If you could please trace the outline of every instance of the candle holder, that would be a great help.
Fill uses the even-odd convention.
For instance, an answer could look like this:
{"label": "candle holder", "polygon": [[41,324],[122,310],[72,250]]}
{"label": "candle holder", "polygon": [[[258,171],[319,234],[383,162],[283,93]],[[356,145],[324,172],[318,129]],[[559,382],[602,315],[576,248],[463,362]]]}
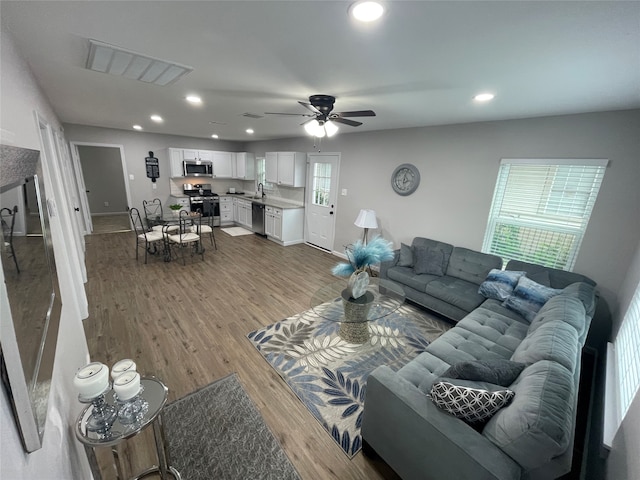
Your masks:
{"label": "candle holder", "polygon": [[78,399],[81,403],[94,405],[90,415],[86,422],[87,431],[95,432],[105,436],[109,436],[111,428],[117,417],[117,412],[116,408],[105,401],[105,395],[111,390],[111,386],[109,383],[103,392],[92,398],[85,397],[81,395],[78,395]]}
{"label": "candle holder", "polygon": [[149,408],[149,404],[141,395],[144,389],[145,388],[141,385],[138,393],[130,399],[124,400],[119,399],[117,394],[113,393],[118,406],[117,414],[120,421],[123,425],[135,424],[139,422],[143,419]]}

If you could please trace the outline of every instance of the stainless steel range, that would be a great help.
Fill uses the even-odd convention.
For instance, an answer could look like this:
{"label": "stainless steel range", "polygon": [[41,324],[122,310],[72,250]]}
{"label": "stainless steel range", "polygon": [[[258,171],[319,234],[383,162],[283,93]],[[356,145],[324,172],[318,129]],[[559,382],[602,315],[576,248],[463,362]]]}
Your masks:
{"label": "stainless steel range", "polygon": [[190,210],[193,212],[200,211],[204,217],[213,217],[213,226],[220,226],[220,214],[219,195],[211,191],[211,184],[183,184],[183,193],[189,197],[190,203]]}

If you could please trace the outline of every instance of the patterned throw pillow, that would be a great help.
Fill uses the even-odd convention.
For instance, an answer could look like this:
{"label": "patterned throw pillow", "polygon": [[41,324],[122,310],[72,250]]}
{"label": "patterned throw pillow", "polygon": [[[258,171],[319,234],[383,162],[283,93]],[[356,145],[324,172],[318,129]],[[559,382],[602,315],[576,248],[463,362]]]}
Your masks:
{"label": "patterned throw pillow", "polygon": [[545,303],[552,297],[561,293],[562,289],[555,289],[541,285],[531,280],[525,276],[522,276],[512,294],[504,301],[503,306],[519,314],[529,322],[533,320],[536,314]]}
{"label": "patterned throw pillow", "polygon": [[519,280],[526,273],[523,271],[512,271],[497,269],[492,269],[487,276],[485,280],[480,286],[478,293],[487,298],[491,298],[502,301],[506,300],[511,295]]}
{"label": "patterned throw pillow", "polygon": [[501,409],[509,404],[515,395],[513,391],[506,389],[494,390],[494,391],[457,385],[449,382],[439,381],[433,384],[430,394],[431,399],[435,405],[453,415],[469,423],[474,424],[487,421]]}
{"label": "patterned throw pillow", "polygon": [[413,253],[412,247],[405,244],[401,242],[401,246],[399,255],[399,259],[396,266],[407,267],[413,267],[414,262]]}

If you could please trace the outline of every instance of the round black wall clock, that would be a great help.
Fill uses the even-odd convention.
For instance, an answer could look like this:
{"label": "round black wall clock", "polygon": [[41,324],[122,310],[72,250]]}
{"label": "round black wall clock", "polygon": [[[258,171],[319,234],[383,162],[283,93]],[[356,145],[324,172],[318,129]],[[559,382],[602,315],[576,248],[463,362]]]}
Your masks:
{"label": "round black wall clock", "polygon": [[404,196],[412,194],[418,187],[420,180],[420,174],[417,167],[411,164],[402,164],[397,167],[392,174],[391,179],[391,185],[394,191],[398,194]]}

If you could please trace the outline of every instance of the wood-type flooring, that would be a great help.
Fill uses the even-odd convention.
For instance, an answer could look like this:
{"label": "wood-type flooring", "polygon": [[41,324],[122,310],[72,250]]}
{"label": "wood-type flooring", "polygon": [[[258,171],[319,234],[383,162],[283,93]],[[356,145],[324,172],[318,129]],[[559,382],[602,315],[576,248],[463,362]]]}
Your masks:
{"label": "wood-type flooring", "polygon": [[[308,309],[311,296],[318,288],[335,279],[330,271],[339,258],[304,244],[284,247],[256,235],[232,237],[215,228],[217,251],[206,240],[204,261],[198,256],[188,259],[185,267],[181,261],[166,263],[159,257],[150,257],[148,264],[135,260],[135,242],[133,232],[86,236],[87,292],[90,313],[84,324],[92,361],[100,361],[110,366],[121,358],[133,358],[140,373],[159,377],[169,388],[170,402],[233,372],[237,373],[242,384],[303,479],[393,479],[398,478],[384,463],[367,458],[360,453],[350,460],[283,381],[245,337],[247,333]],[[127,442],[125,459],[132,476],[154,462],[152,432],[146,431]],[[115,478],[108,449],[103,449],[98,458],[105,479]]]}

